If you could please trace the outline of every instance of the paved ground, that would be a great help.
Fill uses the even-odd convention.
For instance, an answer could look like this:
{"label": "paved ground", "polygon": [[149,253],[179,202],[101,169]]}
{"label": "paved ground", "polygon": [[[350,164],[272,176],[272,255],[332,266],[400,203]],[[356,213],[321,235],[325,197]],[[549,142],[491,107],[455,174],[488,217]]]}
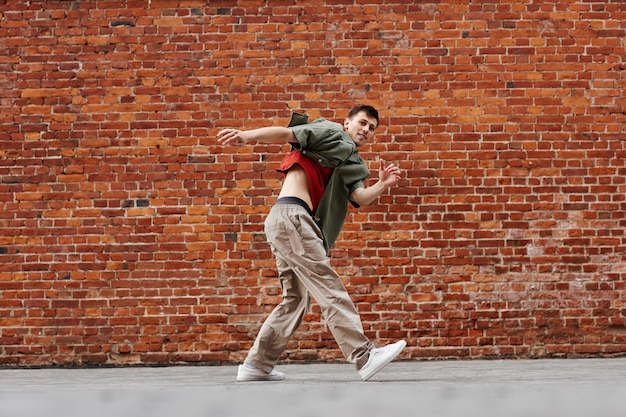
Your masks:
{"label": "paved ground", "polygon": [[236,366],[163,367],[153,368],[0,370],[0,416],[92,417],[109,416],[187,417],[192,416],[223,417],[237,416],[344,417],[432,417],[443,416],[488,417],[546,416],[555,417],[626,417],[626,359],[579,359],[561,360],[393,362],[369,382],[361,382],[353,366],[333,364],[291,365],[276,368],[288,374],[288,380],[280,382],[235,383]]}

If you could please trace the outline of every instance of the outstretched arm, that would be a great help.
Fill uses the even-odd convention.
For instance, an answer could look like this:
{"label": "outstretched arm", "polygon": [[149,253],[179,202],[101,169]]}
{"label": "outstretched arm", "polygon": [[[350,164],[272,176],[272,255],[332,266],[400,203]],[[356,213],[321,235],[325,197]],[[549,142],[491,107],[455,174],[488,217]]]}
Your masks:
{"label": "outstretched arm", "polygon": [[358,188],[353,191],[350,196],[350,200],[355,202],[360,206],[366,206],[371,204],[388,188],[396,184],[400,177],[400,170],[394,163],[387,166],[384,165],[384,162],[381,158],[379,165],[379,180],[373,185],[366,188]]}
{"label": "outstretched arm", "polygon": [[217,135],[219,142],[223,145],[243,145],[250,142],[275,143],[285,143],[289,142],[294,143],[298,143],[291,129],[284,127],[273,126],[243,131],[235,129],[222,129]]}

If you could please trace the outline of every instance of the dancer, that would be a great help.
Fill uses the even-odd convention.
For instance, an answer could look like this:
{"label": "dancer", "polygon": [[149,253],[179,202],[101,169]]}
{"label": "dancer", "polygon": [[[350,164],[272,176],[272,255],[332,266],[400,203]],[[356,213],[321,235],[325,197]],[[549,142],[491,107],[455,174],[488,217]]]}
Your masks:
{"label": "dancer", "polygon": [[278,275],[283,291],[283,298],[264,322],[254,343],[243,364],[238,367],[237,381],[275,381],[284,379],[286,375],[273,369],[309,307],[311,296],[319,304],[323,316],[346,360],[355,364],[361,379],[368,380],[399,355],[406,345],[404,340],[378,349],[366,336],[359,315],[338,274],[331,268],[329,252],[343,225],[349,202],[356,208],[374,203],[384,191],[396,184],[400,177],[400,169],[394,164],[385,165],[383,159],[379,161],[378,181],[367,188],[363,182],[369,175],[369,170],[357,151],[373,137],[379,122],[378,111],[369,105],[360,105],[351,109],[343,125],[322,119],[308,123],[308,116],[294,113],[288,127],[267,127],[250,130],[224,129],[217,134],[222,145],[243,145],[251,142],[291,144],[292,150],[282,161],[279,169],[284,175],[284,181],[278,198],[265,221],[265,232],[277,265]]}

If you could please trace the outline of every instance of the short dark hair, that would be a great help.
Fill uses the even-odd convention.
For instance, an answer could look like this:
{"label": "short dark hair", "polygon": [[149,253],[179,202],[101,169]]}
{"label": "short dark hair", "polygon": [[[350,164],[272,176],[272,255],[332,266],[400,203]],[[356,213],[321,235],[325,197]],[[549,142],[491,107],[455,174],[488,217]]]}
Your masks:
{"label": "short dark hair", "polygon": [[366,115],[375,119],[378,125],[379,121],[379,118],[378,111],[373,107],[369,105],[357,105],[351,109],[348,115],[349,120],[350,119],[355,116],[360,112],[365,112]]}

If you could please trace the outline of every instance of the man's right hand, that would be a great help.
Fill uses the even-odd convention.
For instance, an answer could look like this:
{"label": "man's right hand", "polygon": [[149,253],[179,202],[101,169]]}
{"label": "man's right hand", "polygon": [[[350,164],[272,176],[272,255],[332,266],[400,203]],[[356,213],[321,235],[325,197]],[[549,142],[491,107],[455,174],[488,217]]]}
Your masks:
{"label": "man's right hand", "polygon": [[249,134],[245,131],[229,128],[221,130],[217,135],[219,141],[223,145],[242,145],[247,144],[250,139]]}

